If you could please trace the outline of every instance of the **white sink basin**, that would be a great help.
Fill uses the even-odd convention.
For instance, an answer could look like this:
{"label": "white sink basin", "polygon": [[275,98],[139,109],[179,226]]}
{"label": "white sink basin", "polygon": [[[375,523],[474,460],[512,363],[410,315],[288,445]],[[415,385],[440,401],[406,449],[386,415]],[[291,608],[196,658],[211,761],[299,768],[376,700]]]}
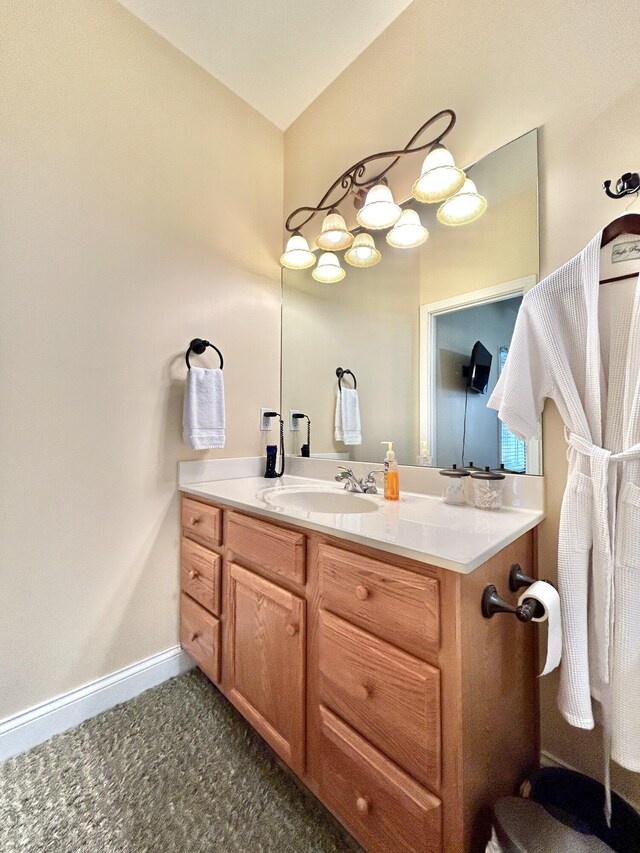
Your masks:
{"label": "white sink basin", "polygon": [[364,495],[336,490],[275,490],[265,497],[266,501],[274,506],[286,511],[310,512],[335,514],[376,512],[379,507],[376,501]]}

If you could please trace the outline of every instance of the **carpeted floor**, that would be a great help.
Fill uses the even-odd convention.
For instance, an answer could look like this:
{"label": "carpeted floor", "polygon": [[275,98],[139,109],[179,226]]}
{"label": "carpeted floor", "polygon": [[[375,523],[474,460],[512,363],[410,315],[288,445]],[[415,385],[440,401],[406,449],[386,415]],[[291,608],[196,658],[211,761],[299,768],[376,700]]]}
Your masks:
{"label": "carpeted floor", "polygon": [[213,851],[237,853],[341,853],[360,849],[315,798],[303,791],[275,761],[270,751],[237,713],[198,671],[191,671],[105,713],[0,766],[0,852],[5,853],[206,853]]}

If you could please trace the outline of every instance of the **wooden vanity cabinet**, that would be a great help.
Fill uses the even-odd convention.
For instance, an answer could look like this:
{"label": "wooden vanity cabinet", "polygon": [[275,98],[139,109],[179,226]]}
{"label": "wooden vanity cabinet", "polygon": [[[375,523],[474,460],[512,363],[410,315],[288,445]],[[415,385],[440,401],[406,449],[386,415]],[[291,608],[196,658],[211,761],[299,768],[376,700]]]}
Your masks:
{"label": "wooden vanity cabinet", "polygon": [[226,687],[228,697],[282,759],[300,775],[304,772],[305,738],[305,672],[306,650],[305,600],[255,573],[231,562],[227,575],[227,611],[228,671]]}
{"label": "wooden vanity cabinet", "polygon": [[483,586],[493,582],[508,601],[519,597],[508,592],[508,569],[517,561],[527,575],[534,575],[534,532],[526,534],[467,576],[444,570],[333,537],[216,506],[212,502],[182,496],[181,644],[206,674],[282,759],[370,853],[457,853],[483,851],[490,834],[490,805],[499,797],[515,793],[524,776],[536,768],[539,753],[535,628],[506,615],[485,620],[479,611]]}

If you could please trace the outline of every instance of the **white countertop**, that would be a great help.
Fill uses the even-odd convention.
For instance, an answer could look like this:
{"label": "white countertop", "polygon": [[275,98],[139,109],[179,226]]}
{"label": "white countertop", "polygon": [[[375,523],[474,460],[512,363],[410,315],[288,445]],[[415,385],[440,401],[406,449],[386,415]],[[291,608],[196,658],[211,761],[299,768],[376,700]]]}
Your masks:
{"label": "white countertop", "polygon": [[278,494],[302,488],[343,491],[341,484],[295,476],[285,476],[278,480],[267,480],[262,477],[247,477],[180,485],[180,490],[189,494],[206,498],[224,505],[345,539],[446,569],[466,574],[472,571],[539,523],[545,515],[539,510],[505,507],[498,511],[483,511],[470,506],[454,506],[446,504],[438,497],[404,492],[398,502],[386,501],[380,496],[365,496],[379,505],[375,512],[359,513],[324,513],[287,509],[278,506]]}

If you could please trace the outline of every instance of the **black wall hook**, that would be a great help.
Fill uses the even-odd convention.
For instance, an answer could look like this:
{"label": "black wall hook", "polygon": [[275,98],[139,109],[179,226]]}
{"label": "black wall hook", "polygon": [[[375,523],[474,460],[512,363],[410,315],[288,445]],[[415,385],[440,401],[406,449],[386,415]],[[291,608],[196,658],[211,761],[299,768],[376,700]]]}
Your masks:
{"label": "black wall hook", "polygon": [[195,354],[202,355],[207,347],[211,347],[218,354],[220,361],[220,369],[223,369],[224,361],[221,351],[214,345],[207,340],[203,339],[195,338],[190,343],[188,350],[186,351],[185,358],[186,364],[188,369],[191,369],[189,357],[191,352],[194,352]]}
{"label": "black wall hook", "polygon": [[336,375],[338,379],[338,383],[340,391],[342,390],[342,385],[341,383],[344,375],[349,375],[353,378],[354,388],[355,390],[357,387],[357,381],[354,373],[349,369],[344,369],[339,366],[336,370]]}
{"label": "black wall hook", "polygon": [[608,180],[604,181],[603,186],[605,192],[610,198],[619,199],[630,194],[636,194],[640,192],[640,174],[636,172],[630,172],[622,175],[618,180],[616,184],[616,193],[612,192],[610,188],[612,181]]}

